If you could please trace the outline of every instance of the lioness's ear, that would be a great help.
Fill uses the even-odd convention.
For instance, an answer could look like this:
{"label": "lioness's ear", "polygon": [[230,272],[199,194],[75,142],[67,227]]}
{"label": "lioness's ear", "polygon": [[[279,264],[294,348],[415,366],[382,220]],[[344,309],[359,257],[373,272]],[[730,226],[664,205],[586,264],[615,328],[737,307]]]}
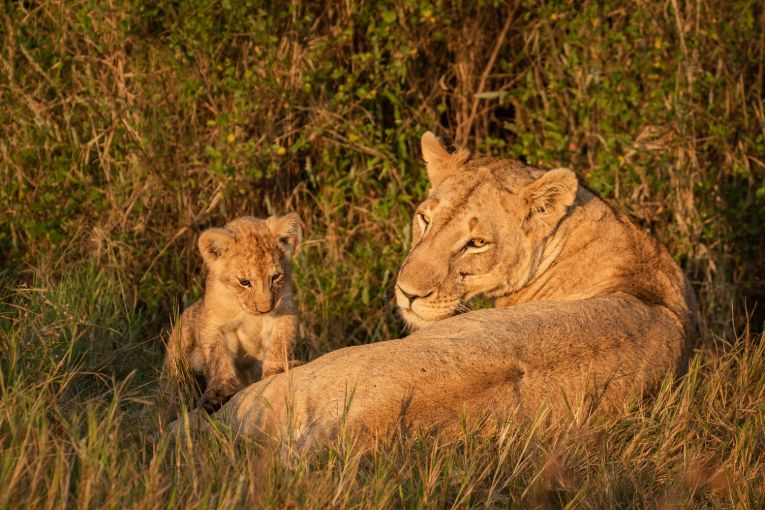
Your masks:
{"label": "lioness's ear", "polygon": [[578,186],[576,175],[570,170],[561,168],[548,171],[527,186],[523,191],[527,207],[526,217],[524,223],[524,229],[528,232],[533,229],[541,228],[551,230],[564,215],[568,207],[574,203]]}
{"label": "lioness's ear", "polygon": [[230,242],[234,239],[232,234],[228,230],[217,228],[212,228],[204,231],[200,236],[198,242],[198,248],[205,261],[208,265],[212,264],[225,254]]}
{"label": "lioness's ear", "polygon": [[273,235],[277,238],[280,245],[284,250],[286,254],[290,257],[296,252],[299,242],[299,236],[301,223],[301,219],[297,213],[292,212],[282,216],[271,216],[266,221],[269,228]]}
{"label": "lioness's ear", "polygon": [[422,136],[421,143],[421,147],[423,158],[426,164],[428,178],[431,183],[432,187],[436,187],[450,175],[459,169],[460,165],[464,164],[470,157],[470,153],[465,149],[456,149],[450,152],[432,132],[428,131]]}

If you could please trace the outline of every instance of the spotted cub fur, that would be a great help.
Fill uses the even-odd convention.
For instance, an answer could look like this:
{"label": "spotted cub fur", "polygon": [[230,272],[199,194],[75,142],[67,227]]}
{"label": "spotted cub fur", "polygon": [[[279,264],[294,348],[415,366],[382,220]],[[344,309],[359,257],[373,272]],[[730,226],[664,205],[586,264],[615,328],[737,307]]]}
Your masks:
{"label": "spotted cub fur", "polygon": [[291,361],[298,331],[298,318],[290,278],[290,261],[297,247],[300,220],[297,214],[291,213],[284,216],[273,216],[264,220],[252,217],[240,217],[226,224],[224,228],[210,228],[199,236],[198,246],[208,270],[204,297],[187,308],[171,333],[165,363],[165,374],[176,381],[183,372],[196,376],[201,383],[201,407],[209,412],[215,411],[239,390],[256,381],[283,371],[300,363]]}

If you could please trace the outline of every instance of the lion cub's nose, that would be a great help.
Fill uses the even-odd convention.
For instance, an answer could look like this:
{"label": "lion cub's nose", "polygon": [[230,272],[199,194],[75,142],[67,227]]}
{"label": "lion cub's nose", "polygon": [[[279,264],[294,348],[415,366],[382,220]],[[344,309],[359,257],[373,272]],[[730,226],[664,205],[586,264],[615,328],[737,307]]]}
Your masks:
{"label": "lion cub's nose", "polygon": [[419,294],[408,292],[403,289],[400,284],[397,286],[400,292],[408,299],[410,308],[415,300],[420,298],[424,298],[430,296],[433,292],[432,290],[425,294]]}

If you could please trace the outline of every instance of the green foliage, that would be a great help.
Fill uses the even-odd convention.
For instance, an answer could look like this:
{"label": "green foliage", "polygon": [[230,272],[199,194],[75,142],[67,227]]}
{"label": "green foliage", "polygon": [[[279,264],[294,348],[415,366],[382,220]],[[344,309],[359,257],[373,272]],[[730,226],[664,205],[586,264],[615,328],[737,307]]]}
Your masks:
{"label": "green foliage", "polygon": [[[200,291],[199,259],[194,250],[195,232],[240,214],[296,210],[306,219],[308,242],[299,272],[302,301],[324,308],[305,308],[312,335],[337,343],[313,350],[314,354],[344,344],[348,334],[361,342],[401,332],[394,322],[358,313],[358,302],[392,319],[387,286],[405,251],[411,206],[426,193],[416,142],[424,128],[438,128],[479,151],[519,158],[537,165],[573,167],[594,190],[619,202],[666,243],[697,284],[710,323],[724,325],[732,298],[759,299],[765,279],[760,261],[765,215],[765,179],[761,66],[765,49],[757,42],[761,23],[755,0],[738,0],[721,4],[634,4],[538,0],[512,8],[501,2],[444,4],[413,0],[366,3],[358,5],[297,3],[124,1],[112,6],[95,0],[76,4],[45,2],[37,9],[13,2],[3,15],[0,131],[3,209],[0,252],[10,270],[77,243],[81,249],[69,251],[75,259],[86,256],[120,273],[159,321],[164,321],[181,295],[184,303]],[[325,329],[322,319],[344,317],[347,327]],[[310,297],[312,288],[322,288],[323,298]]]}
{"label": "green foliage", "polygon": [[[9,293],[0,305],[0,313],[3,319],[0,335],[3,339],[0,357],[3,362],[3,383],[11,387],[18,385],[31,387],[48,384],[54,381],[69,384],[73,373],[79,373],[76,386],[81,395],[104,389],[100,385],[104,378],[117,377],[121,380],[139,368],[156,362],[156,350],[142,338],[143,318],[135,303],[116,280],[90,264],[79,267],[70,267],[68,273],[54,281],[47,275],[36,273],[32,284],[4,290]],[[155,379],[155,374],[145,370],[138,378],[143,381]]]}
{"label": "green foliage", "polygon": [[[4,2],[0,12],[0,272],[2,279],[0,373],[0,506],[44,506],[46,500],[83,506],[226,506],[228,501],[255,501],[272,506],[476,506],[488,497],[495,506],[575,505],[598,507],[687,503],[721,507],[764,498],[746,483],[762,471],[762,444],[751,432],[762,425],[762,367],[741,344],[731,354],[705,353],[702,367],[669,399],[641,405],[582,439],[541,438],[533,454],[520,448],[530,431],[512,428],[509,457],[498,457],[500,436],[445,444],[427,438],[399,443],[366,457],[340,444],[315,458],[284,465],[276,455],[223,438],[201,445],[199,458],[163,442],[150,446],[144,435],[156,432],[155,409],[147,406],[171,317],[201,294],[204,274],[196,247],[197,233],[239,215],[298,211],[305,222],[305,237],[294,267],[303,328],[297,355],[308,360],[340,347],[402,336],[392,301],[392,282],[409,246],[411,212],[427,190],[417,143],[424,129],[434,129],[479,152],[574,169],[589,187],[625,208],[668,247],[695,284],[710,331],[726,337],[742,327],[745,308],[765,295],[765,149],[763,79],[765,17],[759,0],[662,2],[533,0],[524,2],[395,0],[376,2],[312,2],[116,0]],[[550,465],[559,465],[574,483],[549,481]],[[712,480],[730,480],[735,490],[712,489]],[[704,467],[691,476],[688,466],[698,460]],[[761,305],[752,327],[762,326]]]}

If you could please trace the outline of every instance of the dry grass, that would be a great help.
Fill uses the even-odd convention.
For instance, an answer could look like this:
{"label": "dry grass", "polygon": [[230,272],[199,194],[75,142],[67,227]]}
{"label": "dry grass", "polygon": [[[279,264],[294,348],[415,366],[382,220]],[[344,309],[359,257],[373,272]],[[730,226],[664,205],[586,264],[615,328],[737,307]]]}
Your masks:
{"label": "dry grass", "polygon": [[581,507],[585,508],[708,507],[758,508],[765,499],[765,436],[765,341],[748,331],[726,343],[721,338],[695,356],[688,374],[679,381],[667,379],[654,397],[628,404],[618,416],[573,420],[563,429],[547,429],[537,421],[528,424],[508,423],[489,436],[467,429],[456,439],[446,439],[425,431],[412,436],[383,438],[372,450],[360,450],[346,437],[308,456],[283,456],[277,451],[242,440],[234,441],[225,430],[176,445],[168,436],[157,439],[157,415],[152,388],[139,373],[108,374],[114,356],[141,367],[153,357],[134,337],[141,328],[140,321],[129,322],[116,280],[91,268],[78,288],[71,279],[55,285],[40,275],[35,289],[19,289],[14,303],[2,309],[3,337],[10,340],[0,381],[0,439],[3,453],[0,465],[0,508],[72,506],[106,508],[226,508],[243,506],[389,508],[449,507]]}
{"label": "dry grass", "polygon": [[[358,3],[180,2],[157,0],[4,1],[0,17],[0,408],[0,506],[230,506],[233,501],[279,506],[370,506],[632,507],[661,506],[761,507],[763,466],[763,319],[765,225],[765,11],[758,0],[583,1],[475,2],[454,3],[419,0]],[[617,420],[596,419],[559,434],[517,423],[488,438],[469,431],[456,443],[433,437],[394,438],[370,454],[339,443],[309,458],[283,459],[254,445],[218,438],[201,440],[192,452],[147,438],[156,428],[153,395],[164,335],[176,310],[200,295],[203,276],[194,238],[201,229],[244,213],[300,212],[308,228],[294,272],[304,325],[298,355],[307,360],[342,346],[400,336],[403,331],[391,304],[391,283],[409,245],[409,216],[426,189],[416,141],[425,128],[440,129],[481,152],[519,158],[541,166],[571,166],[588,186],[624,207],[668,246],[695,284],[707,323],[706,343],[688,377],[647,401],[632,403]]]}

